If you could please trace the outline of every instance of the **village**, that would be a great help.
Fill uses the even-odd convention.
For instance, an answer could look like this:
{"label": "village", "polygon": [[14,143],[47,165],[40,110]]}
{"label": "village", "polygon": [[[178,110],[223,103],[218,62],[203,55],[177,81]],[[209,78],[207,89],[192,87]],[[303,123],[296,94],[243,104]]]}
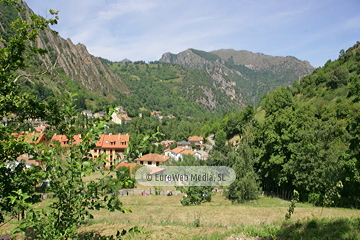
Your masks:
{"label": "village", "polygon": [[[163,154],[149,153],[137,158],[134,163],[130,163],[125,160],[124,150],[129,146],[130,135],[113,134],[101,134],[98,141],[96,143],[96,147],[90,151],[90,156],[95,159],[99,157],[102,153],[106,155],[103,167],[108,168],[114,166],[115,160],[120,163],[114,167],[123,166],[127,166],[144,165],[157,167],[167,162],[171,159],[177,161],[182,161],[184,155],[190,155],[199,160],[207,160],[209,156],[208,152],[202,150],[192,149],[191,145],[194,144],[198,147],[203,148],[206,146],[203,142],[203,138],[198,136],[192,136],[188,138],[188,141],[177,142],[168,140],[153,144],[159,144],[165,147],[166,149]],[[50,139],[44,132],[34,132],[28,133],[13,133],[12,135],[16,137],[24,137],[25,141],[33,145],[42,144],[48,145],[49,144],[60,144],[60,146],[65,148],[78,143],[82,142],[82,138],[81,134],[74,135],[72,140],[69,140],[67,136],[63,135],[55,134]],[[32,155],[25,153],[18,157],[17,161],[21,161],[24,160],[28,169],[32,166],[30,165],[41,166],[41,164],[38,160],[34,160]],[[177,147],[173,149],[169,147],[175,143],[176,143]]]}
{"label": "village", "polygon": [[[209,156],[209,152],[212,148],[212,144],[205,144],[203,136],[189,136],[186,140],[178,142],[171,140],[166,140],[159,142],[151,143],[158,146],[160,145],[164,150],[162,154],[154,153],[149,153],[137,158],[132,161],[128,161],[124,153],[125,149],[129,147],[129,142],[132,137],[128,134],[118,134],[108,133],[106,134],[101,134],[93,149],[89,152],[91,158],[96,159],[101,155],[105,155],[103,164],[103,168],[119,167],[124,166],[132,168],[138,165],[142,165],[152,167],[157,167],[161,165],[168,164],[172,161],[182,161],[185,155],[193,156],[196,160],[206,161]],[[44,145],[57,144],[64,148],[79,144],[82,140],[82,134],[75,134],[71,140],[67,136],[55,133],[51,137],[46,134],[47,124],[39,119],[28,119],[29,123],[34,124],[33,132],[12,133],[12,135],[18,138],[23,137],[25,141],[33,145],[44,144]],[[127,124],[131,119],[127,114],[123,107],[120,106],[115,108],[115,112],[112,115],[112,121],[116,124]],[[19,164],[20,160],[25,162],[26,168],[30,168],[32,165],[44,167],[44,163],[37,161],[30,153],[24,153],[16,159]],[[87,110],[80,113],[88,118],[103,118],[106,113],[102,112],[93,114]],[[150,114],[160,120],[163,118],[161,111],[155,111]],[[177,118],[169,114],[168,118]],[[6,119],[11,121],[11,118]]]}

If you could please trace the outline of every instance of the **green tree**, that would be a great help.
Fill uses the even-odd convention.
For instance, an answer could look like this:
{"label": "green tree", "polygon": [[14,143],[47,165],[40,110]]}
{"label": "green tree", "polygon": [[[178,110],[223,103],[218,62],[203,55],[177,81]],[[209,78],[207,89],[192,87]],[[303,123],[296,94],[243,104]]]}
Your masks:
{"label": "green tree", "polygon": [[227,151],[226,144],[226,134],[224,130],[221,129],[217,131],[214,138],[215,142],[214,150],[224,153]]}
{"label": "green tree", "polygon": [[275,112],[286,107],[289,107],[293,105],[293,99],[291,91],[288,88],[282,87],[270,92],[266,96],[262,101],[261,105],[265,108],[267,116],[268,115],[272,114]]}
{"label": "green tree", "polygon": [[[39,30],[44,29],[49,24],[55,24],[57,21],[57,16],[53,19],[49,20],[33,15],[30,22],[22,21],[18,19],[12,23],[12,36],[5,39],[1,38],[0,41],[3,46],[0,51],[0,119],[8,118],[11,114],[16,114],[12,120],[21,124],[28,118],[35,117],[44,117],[44,111],[48,105],[44,102],[36,100],[35,96],[25,93],[21,95],[17,81],[25,75],[18,74],[17,69],[24,69],[26,54],[30,52],[38,54],[44,54],[45,50],[29,46],[29,42],[35,42]],[[16,209],[25,210],[29,204],[37,200],[33,194],[34,188],[30,186],[35,186],[38,180],[39,169],[24,172],[24,163],[20,163],[16,167],[10,168],[9,165],[13,162],[21,155],[25,153],[34,154],[34,146],[25,142],[23,137],[21,140],[10,135],[17,130],[10,127],[12,126],[0,123],[0,170],[1,174],[0,179],[0,188],[3,189],[0,194],[0,223],[5,222],[5,213],[11,213]],[[0,1],[1,6],[18,4],[20,1]],[[56,14],[53,10],[52,13]]]}
{"label": "green tree", "polygon": [[186,187],[180,186],[182,187],[178,186],[175,188],[185,194],[181,201],[180,201],[183,206],[195,205],[199,205],[206,202],[210,202],[212,197],[212,190],[215,188],[211,186],[190,186]]}
{"label": "green tree", "polygon": [[[69,148],[65,149],[57,145],[32,145],[26,142],[24,138],[16,138],[10,134],[18,130],[10,125],[1,124],[0,131],[0,186],[1,190],[0,195],[0,223],[4,222],[6,215],[11,214],[14,210],[27,211],[26,219],[20,222],[16,230],[26,233],[30,226],[38,239],[73,239],[78,237],[77,229],[86,217],[92,217],[89,210],[94,209],[106,208],[112,211],[116,210],[125,211],[117,197],[112,195],[108,196],[102,194],[103,186],[98,182],[84,183],[83,177],[92,173],[99,167],[103,159],[93,161],[87,152],[94,146],[104,128],[104,121],[97,120],[92,124],[87,125],[88,131],[84,135],[80,144],[71,143]],[[57,12],[50,10],[54,18],[48,20],[36,15],[30,15],[27,20],[16,19],[12,24],[13,34],[8,40],[1,39],[3,46],[0,50],[0,119],[15,113],[14,121],[21,123],[30,118],[41,118],[49,123],[51,128],[71,139],[76,132],[77,126],[75,126],[76,114],[73,96],[67,94],[43,101],[28,93],[20,93],[17,81],[23,77],[29,77],[16,71],[26,68],[25,59],[32,55],[47,53],[44,49],[33,47],[40,31],[46,29],[48,25],[57,23]],[[46,209],[40,210],[32,205],[35,197],[33,190],[36,184],[45,178],[50,180],[51,191],[55,194],[56,198]],[[33,157],[46,165],[46,169],[35,168],[30,170],[24,170],[24,164],[20,163],[15,168],[9,167],[14,160],[25,152],[35,156]],[[0,4],[8,4],[12,6],[21,7],[22,2],[13,0],[2,0]]]}
{"label": "green tree", "polygon": [[255,172],[254,168],[255,160],[254,151],[251,146],[254,140],[252,131],[252,127],[249,123],[245,129],[244,136],[237,147],[237,151],[233,153],[235,158],[235,162],[232,166],[236,174],[236,179],[228,188],[229,191],[227,192],[226,197],[234,203],[240,203],[258,198],[259,196],[260,189],[258,176]]}

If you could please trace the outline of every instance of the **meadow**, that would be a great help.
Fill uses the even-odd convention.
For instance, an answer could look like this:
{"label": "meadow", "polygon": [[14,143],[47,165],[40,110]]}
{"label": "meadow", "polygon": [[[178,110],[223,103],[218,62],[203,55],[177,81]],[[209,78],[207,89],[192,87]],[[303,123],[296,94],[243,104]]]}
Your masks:
{"label": "meadow", "polygon": [[[300,239],[309,239],[319,235],[319,239],[360,239],[360,210],[333,208],[318,208],[306,203],[298,203],[290,221],[285,222],[284,218],[290,202],[276,198],[261,197],[256,201],[235,205],[219,194],[215,195],[211,202],[198,206],[181,206],[180,201],[182,194],[170,196],[162,195],[158,196],[154,195],[145,196],[133,195],[120,197],[125,207],[130,208],[131,212],[124,214],[116,212],[94,211],[94,219],[89,221],[81,228],[81,232],[95,232],[111,236],[117,230],[128,229],[135,226],[144,227],[144,233],[128,237],[132,239],[235,239],[282,239],[281,235],[298,234]],[[320,231],[331,230],[328,236]],[[290,239],[296,239],[295,235],[290,235]],[[326,229],[330,226],[334,226],[330,229]],[[309,236],[305,234],[316,234]],[[340,232],[336,232],[337,227]]]}
{"label": "meadow", "polygon": [[[264,196],[255,201],[234,205],[219,193],[215,193],[211,202],[196,206],[182,206],[180,202],[182,194],[169,196],[163,195],[150,195],[146,196],[132,195],[119,197],[124,207],[130,211],[125,213],[102,210],[92,212],[94,219],[86,220],[79,230],[81,234],[93,233],[104,235],[114,235],[119,230],[132,228],[136,226],[142,229],[141,233],[134,235],[130,234],[125,235],[124,239],[249,239],[360,239],[360,211],[355,209],[333,208],[325,208],[315,207],[307,203],[297,203],[290,221],[284,221],[290,202],[281,199]],[[0,229],[0,235],[7,233],[15,226],[15,222],[6,225]],[[45,207],[54,200],[50,198],[36,205],[40,207]],[[17,235],[17,239],[25,239],[23,235]]]}
{"label": "meadow", "polygon": [[[360,210],[343,208],[327,208],[315,207],[308,203],[296,203],[295,211],[290,220],[285,221],[285,215],[289,209],[290,201],[274,197],[262,196],[259,199],[241,204],[233,204],[223,196],[221,192],[214,193],[212,201],[197,206],[182,206],[180,202],[184,194],[175,194],[171,196],[151,194],[147,196],[143,196],[134,193],[133,189],[129,189],[130,196],[118,196],[124,208],[128,210],[126,213],[110,212],[106,210],[92,211],[94,219],[87,219],[79,229],[84,239],[91,239],[86,234],[91,233],[105,235],[115,235],[117,231],[128,230],[138,225],[142,232],[135,235],[129,234],[125,235],[124,239],[225,239],[229,240],[238,239],[360,239]],[[0,227],[0,236],[9,233],[17,223],[15,219],[9,223]],[[85,183],[102,177],[101,173],[97,172],[84,178]],[[55,198],[49,198],[35,205],[45,209]],[[136,190],[144,190],[149,192],[150,188],[136,184]],[[16,234],[17,239],[33,239],[30,237]],[[171,190],[175,192],[175,187],[166,187],[161,190],[167,191]],[[115,176],[115,172],[106,172],[107,176]]]}

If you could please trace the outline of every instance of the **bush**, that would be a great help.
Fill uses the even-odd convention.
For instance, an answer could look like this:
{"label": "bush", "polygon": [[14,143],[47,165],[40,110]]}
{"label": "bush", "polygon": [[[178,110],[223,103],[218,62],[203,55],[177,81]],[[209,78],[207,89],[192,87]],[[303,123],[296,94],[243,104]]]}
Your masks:
{"label": "bush", "polygon": [[310,193],[308,197],[308,202],[314,205],[315,206],[320,206],[322,201],[321,199],[321,195],[316,193]]}

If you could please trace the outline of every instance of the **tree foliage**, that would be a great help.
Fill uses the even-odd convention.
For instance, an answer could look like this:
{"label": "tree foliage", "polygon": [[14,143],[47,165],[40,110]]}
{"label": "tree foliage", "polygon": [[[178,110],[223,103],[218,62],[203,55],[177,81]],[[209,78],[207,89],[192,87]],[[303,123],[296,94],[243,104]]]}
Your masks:
{"label": "tree foliage", "polygon": [[[12,23],[13,35],[1,40],[3,46],[0,50],[0,119],[6,120],[0,124],[0,189],[0,224],[8,221],[16,211],[26,212],[26,218],[14,229],[25,234],[30,226],[37,239],[57,239],[78,238],[77,229],[83,223],[85,218],[93,218],[89,210],[105,208],[111,211],[118,210],[126,212],[116,195],[107,195],[109,190],[100,182],[84,182],[83,178],[100,168],[99,168],[105,159],[99,157],[95,162],[89,155],[89,150],[94,147],[100,133],[104,131],[105,121],[95,119],[94,124],[88,124],[86,133],[82,137],[82,142],[77,144],[74,142],[69,144],[69,148],[63,148],[55,144],[31,144],[25,132],[19,135],[11,135],[20,130],[12,124],[7,124],[10,116],[12,121],[21,124],[31,118],[40,118],[48,123],[51,129],[72,139],[77,129],[74,96],[67,94],[39,99],[31,94],[21,92],[17,80],[30,77],[25,73],[17,71],[26,68],[25,59],[32,54],[46,54],[46,50],[35,47],[39,31],[47,28],[49,24],[57,24],[57,12],[50,10],[54,18],[48,20],[35,15],[29,16],[29,21],[18,19]],[[31,204],[39,200],[39,195],[34,194],[36,184],[46,179],[50,180],[50,189],[56,198],[47,208],[38,209]],[[24,168],[24,162],[17,163],[16,159],[21,155],[26,153],[42,163],[45,168],[36,167],[29,169]],[[12,1],[1,1],[1,4],[9,4],[21,8],[21,1]],[[35,142],[36,134],[31,141]],[[105,120],[110,120],[108,115]]]}

